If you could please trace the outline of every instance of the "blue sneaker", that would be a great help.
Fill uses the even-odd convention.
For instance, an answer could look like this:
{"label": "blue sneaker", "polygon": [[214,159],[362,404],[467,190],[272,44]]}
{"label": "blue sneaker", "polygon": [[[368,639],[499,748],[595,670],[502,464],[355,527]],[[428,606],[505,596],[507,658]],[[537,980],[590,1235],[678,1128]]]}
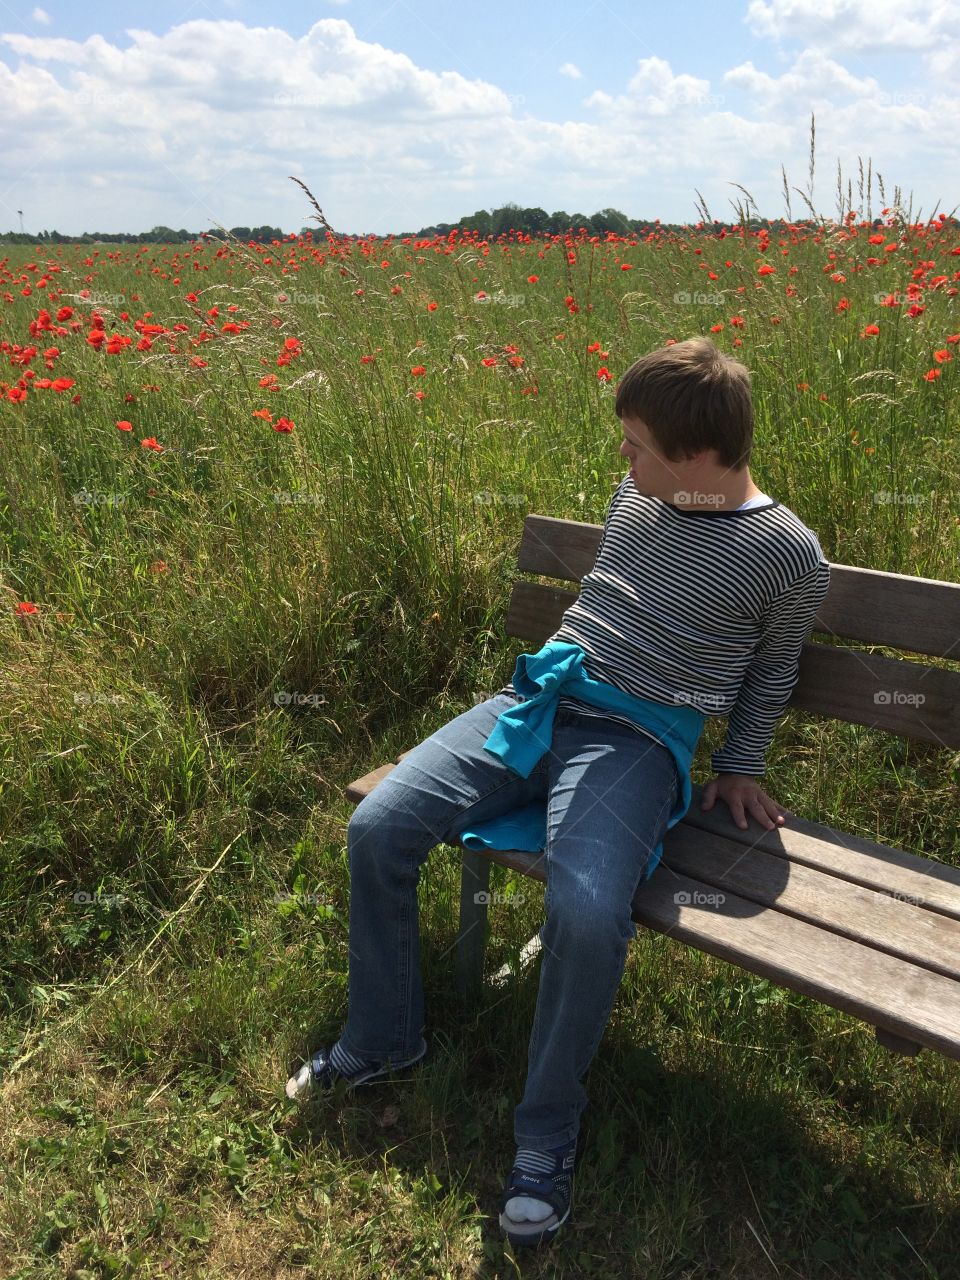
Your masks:
{"label": "blue sneaker", "polygon": [[[577,1139],[549,1151],[518,1150],[516,1161],[505,1184],[501,1199],[499,1224],[513,1246],[536,1246],[551,1241],[570,1216],[573,1190],[573,1177],[577,1156]],[[517,1202],[517,1197],[529,1197],[550,1210],[545,1216],[535,1220],[527,1215],[523,1205]]]}
{"label": "blue sneaker", "polygon": [[[297,1073],[289,1078],[285,1087],[287,1098],[300,1099],[306,1094],[329,1093],[339,1080],[346,1080],[348,1092],[361,1086],[385,1079],[420,1062],[427,1054],[427,1041],[421,1035],[421,1048],[417,1055],[405,1061],[393,1065],[380,1061],[365,1063],[348,1055],[336,1045],[331,1049],[322,1048],[316,1051]],[[343,1065],[335,1066],[334,1057]]]}

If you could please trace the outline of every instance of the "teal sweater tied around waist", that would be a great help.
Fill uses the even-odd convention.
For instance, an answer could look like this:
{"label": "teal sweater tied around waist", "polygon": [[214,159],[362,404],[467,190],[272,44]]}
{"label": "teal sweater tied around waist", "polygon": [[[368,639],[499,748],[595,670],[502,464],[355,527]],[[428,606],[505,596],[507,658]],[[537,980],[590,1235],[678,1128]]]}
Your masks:
{"label": "teal sweater tied around waist", "polygon": [[[514,689],[526,699],[503,711],[483,747],[526,779],[552,742],[554,720],[560,694],[570,695],[601,708],[625,715],[652,732],[673,755],[680,783],[678,802],[667,823],[667,831],[681,821],[689,808],[692,796],[690,766],[706,717],[690,704],[669,705],[631,695],[608,683],[591,678],[584,670],[584,650],[577,644],[550,640],[535,654],[519,654],[512,679]],[[546,800],[525,805],[486,821],[469,825],[458,836],[465,848],[543,852],[546,844]],[[662,839],[651,853],[641,884],[650,878],[662,855]]]}

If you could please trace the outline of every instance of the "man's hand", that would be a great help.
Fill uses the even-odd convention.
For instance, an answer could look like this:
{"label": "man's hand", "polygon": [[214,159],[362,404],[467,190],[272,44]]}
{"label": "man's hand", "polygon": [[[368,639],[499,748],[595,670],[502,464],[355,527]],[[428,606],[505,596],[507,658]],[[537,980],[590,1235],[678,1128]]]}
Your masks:
{"label": "man's hand", "polygon": [[724,799],[728,806],[735,824],[742,829],[748,826],[745,810],[767,829],[783,825],[785,820],[784,811],[759,786],[755,777],[750,775],[722,774],[710,781],[705,787],[701,804],[702,811],[712,809],[717,796]]}

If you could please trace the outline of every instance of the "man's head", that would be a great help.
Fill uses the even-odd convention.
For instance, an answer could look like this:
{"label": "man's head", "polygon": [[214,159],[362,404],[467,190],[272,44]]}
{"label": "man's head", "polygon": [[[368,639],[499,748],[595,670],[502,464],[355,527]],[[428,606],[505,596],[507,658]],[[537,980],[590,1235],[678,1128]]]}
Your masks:
{"label": "man's head", "polygon": [[680,462],[708,450],[715,450],[719,465],[738,471],[749,464],[754,422],[749,369],[717,348],[710,340],[698,337],[652,351],[633,363],[618,383],[615,408],[618,418],[641,422],[648,430],[654,446],[667,461]]}

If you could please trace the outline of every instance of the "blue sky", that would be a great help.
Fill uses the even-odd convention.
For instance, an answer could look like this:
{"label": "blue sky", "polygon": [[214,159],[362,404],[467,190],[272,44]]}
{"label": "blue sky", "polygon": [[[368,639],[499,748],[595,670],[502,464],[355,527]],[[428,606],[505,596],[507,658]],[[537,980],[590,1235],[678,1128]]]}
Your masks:
{"label": "blue sky", "polygon": [[[886,199],[874,188],[871,213],[892,202],[895,184],[923,215],[958,206],[959,0],[737,0],[726,6],[704,3],[644,4],[599,0],[444,6],[413,0],[253,4],[251,0],[172,0],[164,4],[48,2],[41,7],[0,0],[0,229],[18,227],[21,208],[26,229],[146,231],[158,223],[190,229],[268,223],[291,231],[309,223],[310,208],[288,174],[303,178],[339,231],[408,231],[507,202],[589,213],[612,204],[634,217],[695,222],[697,190],[715,217],[731,218],[740,182],[767,216],[784,215],[781,163],[792,187],[807,187],[810,113],[817,117],[817,170],[813,199],[819,213],[835,213],[837,162],[857,192],[857,157],[884,176]],[[793,217],[806,213],[801,197],[791,192]]]}

